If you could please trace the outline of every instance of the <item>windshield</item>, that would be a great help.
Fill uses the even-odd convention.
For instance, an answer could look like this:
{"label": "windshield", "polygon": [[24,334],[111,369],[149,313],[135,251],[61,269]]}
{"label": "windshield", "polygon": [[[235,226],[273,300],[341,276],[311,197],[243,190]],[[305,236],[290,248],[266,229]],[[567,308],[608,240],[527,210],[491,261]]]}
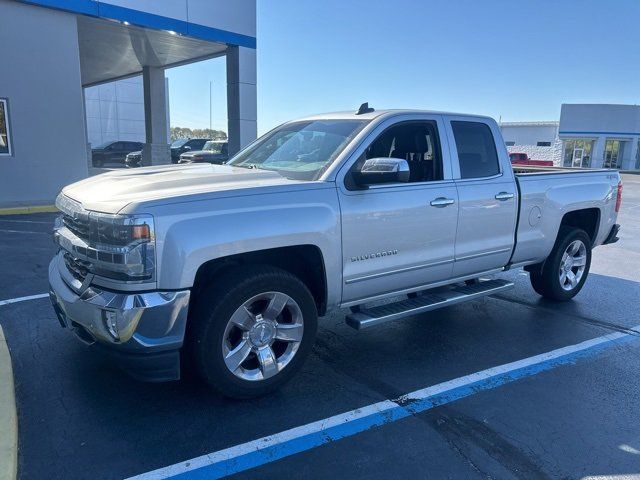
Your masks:
{"label": "windshield", "polygon": [[226,144],[224,143],[212,141],[207,141],[204,145],[202,149],[202,150],[211,151],[212,153],[219,154],[223,152],[223,146]]}
{"label": "windshield", "polygon": [[189,139],[183,138],[175,140],[171,145],[170,148],[179,148],[185,144]]}
{"label": "windshield", "polygon": [[339,154],[342,150],[368,122],[360,120],[318,120],[295,122],[282,125],[264,136],[253,145],[237,154],[228,164],[240,167],[273,170],[288,178],[300,180],[316,180]]}
{"label": "windshield", "polygon": [[102,149],[106,148],[114,143],[113,141],[108,141],[110,142],[105,142],[91,147],[94,149]]}

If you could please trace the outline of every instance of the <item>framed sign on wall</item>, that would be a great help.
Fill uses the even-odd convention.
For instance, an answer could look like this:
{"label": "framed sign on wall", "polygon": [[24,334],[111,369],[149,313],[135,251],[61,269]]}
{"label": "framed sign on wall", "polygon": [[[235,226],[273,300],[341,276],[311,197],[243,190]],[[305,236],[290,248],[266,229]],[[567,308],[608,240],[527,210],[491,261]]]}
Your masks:
{"label": "framed sign on wall", "polygon": [[12,156],[12,151],[11,140],[9,128],[9,122],[8,103],[6,98],[0,98],[0,156]]}

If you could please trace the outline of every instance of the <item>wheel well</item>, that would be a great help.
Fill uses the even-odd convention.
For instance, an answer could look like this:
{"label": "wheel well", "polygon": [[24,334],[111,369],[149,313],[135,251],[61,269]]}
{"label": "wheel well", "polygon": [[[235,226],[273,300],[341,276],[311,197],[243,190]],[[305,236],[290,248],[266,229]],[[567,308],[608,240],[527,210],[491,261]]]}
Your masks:
{"label": "wheel well", "polygon": [[[598,231],[600,218],[600,212],[598,208],[585,209],[572,211],[565,214],[561,221],[560,227],[567,226],[572,227],[579,228],[585,231],[590,238],[592,245],[595,242]],[[544,261],[539,263],[525,266],[524,269],[529,272],[540,272],[545,262]],[[558,229],[558,238],[560,234],[560,228]]]}
{"label": "wheel well", "polygon": [[600,212],[598,208],[588,208],[590,209],[585,209],[573,211],[566,213],[562,219],[561,225],[569,226],[579,228],[585,231],[591,240],[592,244],[595,242],[598,230],[600,218]]}
{"label": "wheel well", "polygon": [[249,252],[220,258],[208,261],[199,267],[194,280],[193,292],[196,298],[200,291],[216,277],[221,275],[230,269],[242,265],[268,265],[285,270],[298,277],[307,286],[314,297],[319,315],[323,315],[326,311],[327,295],[326,276],[322,254],[318,247],[311,245],[300,245]]}

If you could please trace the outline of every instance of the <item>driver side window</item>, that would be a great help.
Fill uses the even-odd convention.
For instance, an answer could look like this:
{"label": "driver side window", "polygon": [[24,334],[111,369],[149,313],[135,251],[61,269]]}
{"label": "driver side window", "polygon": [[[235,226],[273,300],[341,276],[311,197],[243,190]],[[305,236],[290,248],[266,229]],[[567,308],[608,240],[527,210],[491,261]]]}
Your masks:
{"label": "driver side window", "polygon": [[362,157],[356,164],[361,166],[366,160],[374,158],[396,158],[406,160],[409,166],[410,172],[409,182],[425,182],[443,180],[442,157],[438,138],[436,122],[432,121],[411,121],[397,124],[389,128],[377,137],[369,146]]}

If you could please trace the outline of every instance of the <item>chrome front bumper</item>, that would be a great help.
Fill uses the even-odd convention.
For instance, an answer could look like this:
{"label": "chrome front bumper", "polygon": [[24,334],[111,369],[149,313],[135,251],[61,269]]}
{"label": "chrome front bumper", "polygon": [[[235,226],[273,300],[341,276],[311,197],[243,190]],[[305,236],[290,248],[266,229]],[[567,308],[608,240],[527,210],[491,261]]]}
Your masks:
{"label": "chrome front bumper", "polygon": [[[127,372],[134,376],[146,380],[170,380],[179,378],[179,350],[183,344],[186,327],[190,294],[189,290],[161,292],[157,291],[144,293],[107,291],[91,285],[85,287],[71,286],[62,278],[67,271],[62,255],[58,254],[49,264],[50,297],[58,318],[63,326],[70,329],[85,343],[101,345],[120,358],[132,360],[128,363],[144,363],[143,372],[134,370]],[[107,315],[116,319],[117,337],[110,333],[106,321]]]}

